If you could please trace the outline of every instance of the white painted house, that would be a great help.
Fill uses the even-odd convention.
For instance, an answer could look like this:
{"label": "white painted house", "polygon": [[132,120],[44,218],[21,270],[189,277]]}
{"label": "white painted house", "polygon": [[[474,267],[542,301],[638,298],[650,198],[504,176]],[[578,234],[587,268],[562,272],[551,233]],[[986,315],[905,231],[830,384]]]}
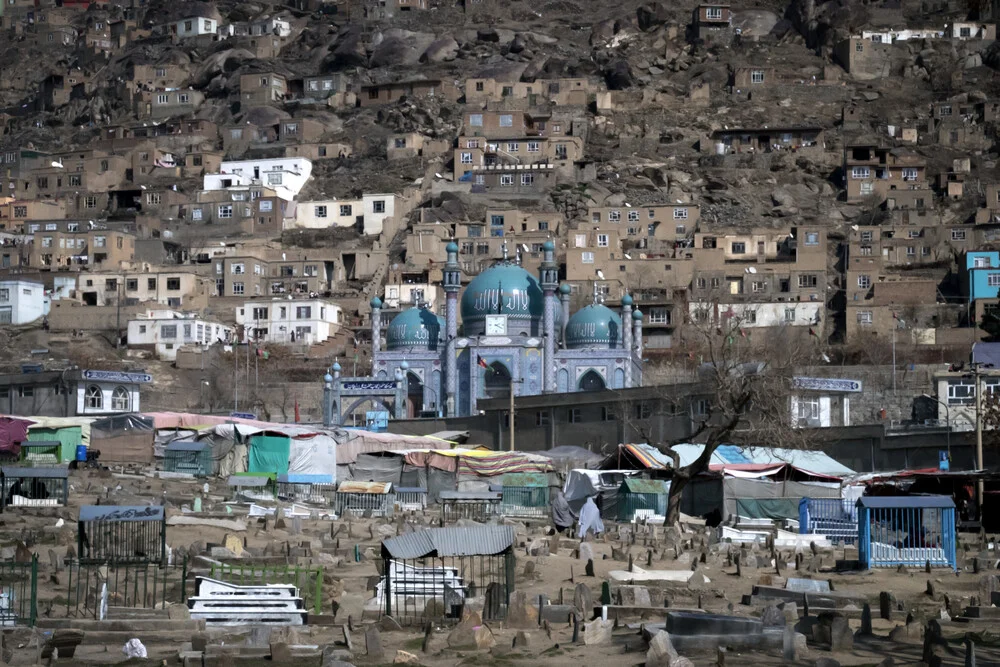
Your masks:
{"label": "white painted house", "polygon": [[440,298],[439,289],[437,285],[425,283],[386,283],[383,302],[386,309],[403,309],[423,304],[429,309],[436,312],[436,307],[443,302]]}
{"label": "white painted house", "polygon": [[36,321],[46,315],[49,311],[49,298],[45,293],[45,289],[42,283],[24,280],[1,280],[0,285],[0,324],[25,324]]}
{"label": "white painted house", "polygon": [[181,19],[175,23],[175,32],[178,37],[182,39],[196,37],[204,35],[216,35],[219,25],[217,20],[205,17],[194,16]]}
{"label": "white painted house", "polygon": [[740,328],[778,327],[783,326],[812,327],[820,322],[825,308],[823,301],[807,301],[767,303],[753,303],[742,305],[717,304],[700,301],[691,301],[689,305],[689,313],[692,321],[703,321],[706,311],[712,317],[716,308],[721,315],[731,309],[733,314],[740,318]]}
{"label": "white painted house", "polygon": [[283,344],[287,343],[310,344],[323,343],[337,332],[344,321],[342,308],[337,304],[321,299],[287,299],[277,298],[248,301],[242,306],[236,309],[236,323],[244,326],[244,342],[251,340]]}
{"label": "white painted house", "polygon": [[152,383],[152,376],[142,372],[130,372],[95,370],[83,370],[73,372],[76,385],[76,414],[93,416],[140,412],[140,385]]}
{"label": "white painted house", "polygon": [[[224,174],[236,177],[230,185],[244,185],[258,183],[273,189],[279,198],[290,201],[302,190],[311,175],[312,162],[304,157],[263,159],[258,160],[222,161],[218,175],[206,175],[204,181],[204,189],[219,189],[220,181],[226,181]],[[220,180],[209,176],[223,176]]]}
{"label": "white painted house", "polygon": [[127,339],[129,348],[154,350],[158,358],[171,361],[176,359],[177,351],[181,346],[196,346],[204,348],[218,342],[231,342],[234,332],[233,328],[216,322],[202,319],[193,314],[179,312],[171,310],[149,310],[128,322]]}
{"label": "white painted house", "polygon": [[396,194],[364,194],[361,199],[349,200],[333,199],[298,203],[295,214],[294,226],[298,228],[319,229],[333,227],[352,227],[357,225],[365,235],[379,235],[382,231],[386,220],[396,216],[397,198]]}

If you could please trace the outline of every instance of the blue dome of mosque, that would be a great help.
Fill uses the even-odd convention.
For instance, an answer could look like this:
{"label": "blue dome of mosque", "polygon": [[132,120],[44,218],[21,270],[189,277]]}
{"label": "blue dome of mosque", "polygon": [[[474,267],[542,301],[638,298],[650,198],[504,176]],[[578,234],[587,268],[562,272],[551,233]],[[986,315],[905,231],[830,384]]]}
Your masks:
{"label": "blue dome of mosque", "polygon": [[[508,320],[535,321],[537,325],[530,328],[536,329],[542,317],[544,309],[544,297],[537,278],[521,267],[512,263],[501,263],[482,272],[467,285],[461,300],[461,314],[465,336],[485,333],[485,318],[489,315],[506,315]],[[536,336],[540,331],[530,332]]]}
{"label": "blue dome of mosque", "polygon": [[622,342],[622,321],[620,316],[611,309],[601,304],[592,304],[580,309],[569,318],[566,330],[567,348],[576,349],[593,347],[604,348],[615,348],[620,346]]}
{"label": "blue dome of mosque", "polygon": [[443,345],[446,328],[444,319],[425,308],[414,307],[399,313],[389,324],[386,335],[386,341],[387,349],[391,351],[402,350],[410,348],[417,348],[433,350],[439,349]]}

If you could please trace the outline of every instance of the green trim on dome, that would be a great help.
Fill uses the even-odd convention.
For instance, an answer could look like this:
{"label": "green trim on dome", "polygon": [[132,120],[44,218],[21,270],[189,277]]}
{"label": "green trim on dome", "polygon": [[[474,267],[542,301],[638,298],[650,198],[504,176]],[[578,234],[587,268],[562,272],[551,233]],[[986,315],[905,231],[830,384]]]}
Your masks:
{"label": "green trim on dome", "polygon": [[544,309],[544,296],[536,277],[516,264],[506,263],[496,265],[484,271],[470,282],[463,293],[461,301],[461,312],[463,323],[466,327],[472,322],[483,321],[487,315],[504,314],[514,318],[533,319],[542,317]]}
{"label": "green trim on dome", "polygon": [[621,345],[622,339],[622,321],[620,316],[611,309],[601,304],[591,304],[579,310],[570,317],[566,329],[566,340],[568,349],[577,349],[591,347],[615,348]]}
{"label": "green trim on dome", "polygon": [[414,307],[400,313],[392,320],[387,329],[386,336],[386,345],[388,350],[392,351],[406,348],[419,347],[432,350],[439,349],[442,343],[446,327],[445,320],[427,309]]}

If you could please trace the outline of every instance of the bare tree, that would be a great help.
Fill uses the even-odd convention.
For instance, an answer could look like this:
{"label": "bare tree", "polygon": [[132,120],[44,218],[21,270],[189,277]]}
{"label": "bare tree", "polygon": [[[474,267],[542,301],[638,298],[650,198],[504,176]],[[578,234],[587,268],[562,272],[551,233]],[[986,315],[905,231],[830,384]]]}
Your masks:
{"label": "bare tree", "polygon": [[[665,525],[673,525],[679,520],[681,500],[684,489],[698,475],[708,471],[712,456],[719,446],[733,442],[746,446],[804,448],[808,441],[805,433],[793,426],[790,411],[794,367],[818,355],[819,338],[800,327],[771,327],[766,334],[747,326],[757,319],[753,307],[737,311],[732,310],[713,318],[707,308],[701,322],[688,324],[685,332],[691,353],[699,359],[698,382],[701,386],[697,395],[711,397],[701,410],[691,410],[692,433],[674,442],[649,442],[672,461],[672,479],[669,491]],[[704,445],[699,457],[683,466],[674,446],[683,442],[693,442]]]}

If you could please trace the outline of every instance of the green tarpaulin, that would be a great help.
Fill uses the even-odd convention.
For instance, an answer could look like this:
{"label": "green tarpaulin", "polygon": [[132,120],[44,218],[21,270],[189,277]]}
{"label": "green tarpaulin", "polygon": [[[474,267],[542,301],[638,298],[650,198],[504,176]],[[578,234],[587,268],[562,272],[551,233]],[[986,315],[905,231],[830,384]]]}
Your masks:
{"label": "green tarpaulin", "polygon": [[283,436],[254,435],[250,439],[249,463],[248,473],[269,473],[286,474],[288,470],[290,447],[290,438]]}
{"label": "green tarpaulin", "polygon": [[39,427],[31,428],[28,432],[28,441],[57,441],[61,442],[60,462],[73,461],[76,457],[76,447],[82,443],[82,429],[78,426],[54,428]]}
{"label": "green tarpaulin", "polygon": [[760,498],[756,499],[742,498],[736,498],[737,515],[745,518],[778,520],[785,519],[798,519],[798,505],[801,498]]}

